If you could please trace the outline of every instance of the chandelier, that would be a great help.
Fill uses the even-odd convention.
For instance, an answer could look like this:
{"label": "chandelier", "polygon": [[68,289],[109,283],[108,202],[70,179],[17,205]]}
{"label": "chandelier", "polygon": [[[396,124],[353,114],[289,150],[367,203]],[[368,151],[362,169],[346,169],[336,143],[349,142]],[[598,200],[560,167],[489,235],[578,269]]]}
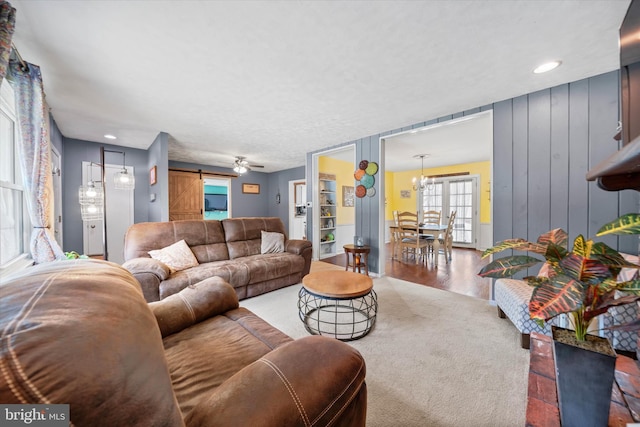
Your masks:
{"label": "chandelier", "polygon": [[413,177],[412,182],[414,191],[418,191],[423,192],[426,190],[430,190],[433,186],[436,178],[431,178],[430,182],[428,177],[424,176],[424,158],[430,156],[427,154],[419,154],[414,156],[414,158],[421,158],[421,174],[420,179]]}

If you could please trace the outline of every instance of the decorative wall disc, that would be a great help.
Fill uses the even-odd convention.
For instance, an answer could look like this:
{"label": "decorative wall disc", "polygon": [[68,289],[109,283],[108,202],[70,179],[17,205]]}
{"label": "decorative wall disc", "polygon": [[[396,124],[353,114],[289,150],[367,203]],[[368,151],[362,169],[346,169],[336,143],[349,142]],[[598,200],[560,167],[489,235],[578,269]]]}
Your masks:
{"label": "decorative wall disc", "polygon": [[356,195],[358,198],[362,198],[366,195],[367,189],[362,185],[358,185],[356,188],[355,193],[356,191]]}
{"label": "decorative wall disc", "polygon": [[374,197],[376,193],[376,191],[374,187],[368,188],[366,193],[368,197]]}
{"label": "decorative wall disc", "polygon": [[357,169],[354,174],[354,178],[359,181],[366,173],[364,169]]}
{"label": "decorative wall disc", "polygon": [[359,169],[366,170],[368,166],[369,162],[366,160],[361,160],[359,164]]}
{"label": "decorative wall disc", "polygon": [[374,187],[373,186],[375,182],[375,178],[371,175],[365,174],[360,180],[361,185],[368,189],[372,187]]}
{"label": "decorative wall disc", "polygon": [[365,170],[368,175],[375,175],[378,171],[378,164],[375,162],[369,162],[368,165]]}

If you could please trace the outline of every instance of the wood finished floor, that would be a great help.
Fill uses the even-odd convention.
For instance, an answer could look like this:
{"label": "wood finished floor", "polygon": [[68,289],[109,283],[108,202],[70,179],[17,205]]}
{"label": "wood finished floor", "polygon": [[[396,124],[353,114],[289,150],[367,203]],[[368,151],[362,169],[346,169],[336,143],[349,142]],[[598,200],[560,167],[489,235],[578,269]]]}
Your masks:
{"label": "wood finished floor", "polygon": [[[386,251],[387,255],[385,271],[386,276],[478,298],[489,300],[491,280],[478,277],[477,272],[488,263],[488,259],[482,260],[480,256],[482,252],[471,249],[454,248],[451,262],[446,264],[443,255],[439,256],[439,266],[435,269],[430,261],[427,265],[415,264],[412,258],[391,260],[391,248],[387,245]],[[325,262],[337,265],[345,266],[346,260],[346,255],[342,254],[334,257],[321,259]]]}

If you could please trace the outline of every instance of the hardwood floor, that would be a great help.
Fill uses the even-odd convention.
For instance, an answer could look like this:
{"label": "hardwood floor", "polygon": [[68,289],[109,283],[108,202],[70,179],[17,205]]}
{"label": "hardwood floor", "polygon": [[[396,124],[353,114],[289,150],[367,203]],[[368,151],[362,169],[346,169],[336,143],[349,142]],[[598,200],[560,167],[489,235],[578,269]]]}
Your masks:
{"label": "hardwood floor", "polygon": [[[427,266],[420,264],[416,265],[411,258],[409,260],[391,259],[391,248],[387,244],[386,253],[386,259],[385,274],[390,277],[470,296],[487,300],[489,299],[491,279],[484,279],[477,276],[477,272],[488,263],[488,259],[480,260],[481,252],[471,249],[454,248],[451,262],[446,264],[443,255],[440,256],[438,268],[434,268],[430,262]],[[345,266],[346,260],[346,255],[342,254],[331,258],[321,259],[325,262]]]}

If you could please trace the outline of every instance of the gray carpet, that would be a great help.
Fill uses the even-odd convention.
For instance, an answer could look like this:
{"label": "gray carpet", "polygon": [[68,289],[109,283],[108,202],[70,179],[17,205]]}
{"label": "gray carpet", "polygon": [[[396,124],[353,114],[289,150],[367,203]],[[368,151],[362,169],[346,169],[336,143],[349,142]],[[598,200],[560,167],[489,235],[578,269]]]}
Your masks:
{"label": "gray carpet", "polygon": [[[525,420],[526,398],[529,352],[520,348],[518,332],[508,320],[497,318],[496,308],[485,301],[386,277],[374,279],[374,288],[378,295],[379,308],[377,322],[373,330],[360,340],[348,343],[363,353],[367,366],[368,405],[367,426],[482,426],[501,427],[524,426]],[[296,339],[308,335],[297,315],[297,295],[300,285],[295,285],[253,298],[241,301],[241,305],[248,308],[279,329]]]}

